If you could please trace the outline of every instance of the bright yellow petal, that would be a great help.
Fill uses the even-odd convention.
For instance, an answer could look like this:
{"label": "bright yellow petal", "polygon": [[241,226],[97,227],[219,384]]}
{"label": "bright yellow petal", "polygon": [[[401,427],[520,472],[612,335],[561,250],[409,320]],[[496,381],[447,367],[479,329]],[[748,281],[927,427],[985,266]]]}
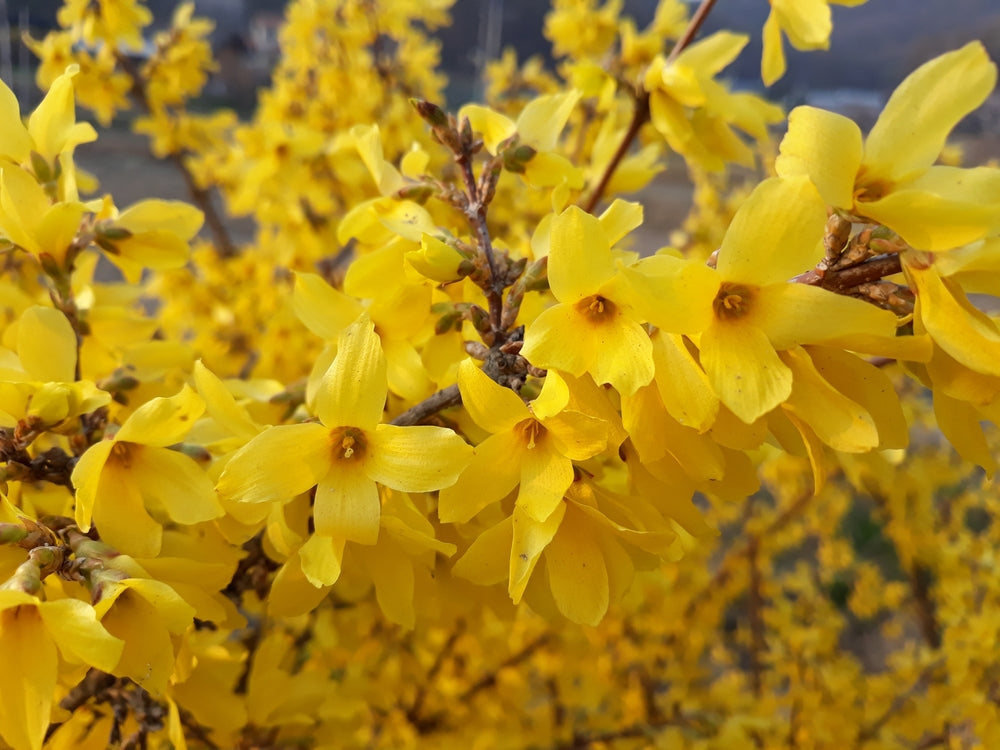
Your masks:
{"label": "bright yellow petal", "polygon": [[200,210],[185,202],[154,199],[147,199],[132,205],[122,212],[115,221],[115,225],[126,229],[135,235],[165,231],[185,241],[191,240],[197,233],[203,224],[204,216]]}
{"label": "bright yellow petal", "polygon": [[0,672],[0,735],[16,750],[40,750],[49,725],[57,674],[56,648],[44,626],[37,607],[26,605],[3,611],[0,615],[0,659],[4,665]]}
{"label": "bright yellow petal", "polygon": [[72,78],[79,70],[78,66],[59,76],[51,85],[45,97],[29,118],[28,131],[34,142],[35,150],[47,159],[51,160],[64,150],[72,151],[76,145],[96,140],[98,134],[89,123],[77,123],[75,118],[74,95]]}
{"label": "bright yellow petal", "polygon": [[336,340],[342,330],[358,319],[364,308],[358,300],[332,287],[321,277],[315,274],[300,272],[295,274],[295,284],[292,296],[292,307],[297,317],[315,334],[328,341]]}
{"label": "bright yellow petal", "polygon": [[502,432],[491,436],[474,448],[470,462],[455,484],[440,491],[438,510],[440,520],[445,523],[464,523],[489,505],[500,500],[512,491],[520,480],[521,453],[526,449],[520,436],[512,432]]}
{"label": "bright yellow petal", "polygon": [[164,691],[174,666],[174,653],[172,641],[158,609],[137,592],[126,589],[122,591],[101,619],[101,623],[113,635],[126,643],[121,658],[112,672],[115,676],[129,677],[146,690],[158,695]]}
{"label": "bright yellow petal", "polygon": [[358,556],[366,573],[372,580],[378,605],[388,620],[406,628],[414,628],[416,617],[414,603],[415,578],[412,558],[403,553],[396,545],[384,544],[376,548],[358,548]]}
{"label": "bright yellow petal", "polygon": [[700,340],[702,365],[721,401],[742,421],[749,424],[787,399],[791,392],[793,374],[778,357],[763,331],[752,326],[715,324],[703,333]]}
{"label": "bright yellow petal", "polygon": [[[639,388],[651,382],[655,371],[652,354],[652,345],[645,327],[619,313],[607,323],[596,330],[596,357],[589,368],[597,384],[610,383],[622,394],[627,395],[633,393]],[[586,345],[587,341],[578,341],[577,345]]]}
{"label": "bright yellow petal", "polygon": [[384,424],[378,426],[373,434],[369,432],[370,442],[364,457],[364,470],[370,478],[388,487],[407,492],[426,492],[440,489],[454,484],[471,459],[472,449],[465,441],[450,429],[433,426],[411,426],[403,427]]}
{"label": "bright yellow petal", "polygon": [[[293,588],[300,590],[297,596],[293,596],[291,585],[298,576],[286,570],[286,584],[290,590],[284,593],[290,598],[301,598],[303,604],[307,604],[311,610],[326,593],[322,587],[332,586],[339,578],[341,573],[345,541],[344,537],[331,537],[317,533],[310,536],[298,553],[301,563],[301,571],[313,591],[300,585]],[[299,609],[289,600],[288,604],[281,605],[280,610]],[[294,559],[288,563],[294,563]]]}
{"label": "bright yellow petal", "polygon": [[719,409],[719,399],[712,388],[707,376],[688,348],[682,336],[657,330],[651,337],[656,374],[654,380],[666,411],[681,424],[701,432],[706,431],[714,421]]}
{"label": "bright yellow petal", "polygon": [[278,426],[267,429],[234,454],[226,465],[217,484],[217,490],[222,497],[236,501],[254,503],[287,500],[307,490],[318,483],[329,471],[333,460],[333,448],[329,429],[318,423]]}
{"label": "bright yellow petal", "polygon": [[781,25],[795,48],[801,50],[826,49],[829,43],[829,38],[832,31],[832,17],[827,0],[770,0],[773,12],[778,16]]}
{"label": "bright yellow petal", "polygon": [[77,338],[75,332],[64,314],[52,308],[33,306],[23,312],[18,322],[18,355],[25,370],[34,378],[41,381],[70,382],[75,380]]}
{"label": "bright yellow petal", "polygon": [[324,377],[316,397],[315,406],[316,412],[322,422],[329,427],[348,426],[371,432],[381,420],[387,395],[387,368],[379,337],[375,332],[373,322],[365,315],[343,331],[338,338],[336,358]]}
{"label": "bright yellow petal", "polygon": [[668,255],[657,255],[644,259],[622,271],[631,292],[629,301],[635,309],[638,317],[664,330],[676,333],[697,333],[705,329],[712,319],[712,300],[718,291],[720,280],[718,273],[701,262],[676,258]]}
{"label": "bright yellow petal", "polygon": [[578,624],[597,625],[605,615],[609,604],[609,583],[607,567],[599,544],[592,529],[584,521],[584,517],[572,512],[566,514],[559,531],[544,551],[545,567],[551,592],[560,612],[571,621]]}
{"label": "bright yellow petal", "polygon": [[702,75],[713,76],[721,71],[736,59],[749,40],[749,36],[745,34],[739,34],[727,31],[720,31],[712,34],[685,48],[677,59],[677,65],[690,67]]}
{"label": "bright yellow petal", "polygon": [[524,510],[534,521],[543,522],[555,511],[573,480],[572,461],[558,454],[553,448],[547,435],[532,448],[522,453],[521,468],[521,485],[517,500],[517,506]]}
{"label": "bright yellow petal", "polygon": [[459,366],[458,383],[462,398],[462,403],[475,423],[489,432],[496,433],[508,431],[521,421],[532,418],[532,414],[518,395],[512,390],[499,385],[483,372],[473,359],[465,359]]}
{"label": "bright yellow petal", "polygon": [[467,117],[473,130],[483,135],[483,141],[488,151],[492,154],[496,154],[499,144],[513,135],[517,132],[517,125],[508,118],[486,107],[478,105],[466,105],[460,109],[458,116],[460,120]]}
{"label": "bright yellow petal", "polygon": [[786,71],[786,61],[783,48],[783,42],[781,34],[781,27],[777,16],[772,9],[763,25],[762,38],[763,47],[761,65],[761,72],[762,80],[765,86],[770,86],[782,77]]}
{"label": "bright yellow petal", "polygon": [[995,322],[971,305],[961,290],[947,280],[941,278],[933,265],[924,268],[903,258],[908,277],[917,288],[917,314],[937,344],[958,361],[976,371],[988,375],[1000,375],[1000,330]]}
{"label": "bright yellow petal", "polygon": [[717,269],[722,280],[758,285],[780,282],[813,268],[823,254],[820,242],[826,222],[826,209],[822,199],[806,176],[772,178],[760,183],[738,210],[723,239],[718,258]]}
{"label": "bright yellow petal", "polygon": [[27,130],[22,123],[19,104],[15,95],[6,84],[0,82],[0,144],[0,155],[8,158],[15,163],[22,163],[28,160],[32,146],[32,142]]}
{"label": "bright yellow petal", "polygon": [[857,202],[857,211],[897,232],[908,244],[917,249],[931,251],[950,250],[983,238],[997,229],[1000,212],[1000,169],[983,167],[971,169],[942,166],[935,166],[915,179],[898,186],[878,201]]}
{"label": "bright yellow petal", "polygon": [[543,311],[528,327],[525,333],[525,343],[520,353],[533,365],[544,368],[556,368],[578,378],[585,373],[595,357],[594,347],[599,346],[599,340],[594,336],[586,319],[572,304],[558,304]]}
{"label": "bright yellow petal", "polygon": [[46,627],[51,634],[64,658],[72,662],[84,663],[109,673],[119,661],[124,645],[122,641],[109,633],[98,620],[93,607],[88,603],[75,599],[60,599],[41,603],[39,610]]}
{"label": "bright yellow petal", "polygon": [[71,474],[71,481],[76,490],[75,520],[80,529],[85,532],[89,531],[93,512],[98,493],[102,472],[114,446],[113,440],[104,440],[89,447],[78,460]]}
{"label": "bright yellow petal", "polygon": [[857,125],[846,117],[809,106],[800,106],[791,111],[788,118],[788,130],[781,142],[774,168],[780,177],[808,176],[826,203],[830,206],[849,209],[854,205],[854,182],[862,160],[862,135]]}
{"label": "bright yellow petal", "polygon": [[512,517],[513,535],[509,558],[509,576],[508,591],[514,603],[519,603],[533,571],[542,553],[555,536],[565,516],[566,504],[562,502],[543,524],[535,521],[523,510],[515,506]]}
{"label": "bright yellow petal", "polygon": [[996,85],[997,70],[980,42],[974,41],[959,49],[937,57],[921,66],[907,77],[893,93],[866,140],[864,162],[866,169],[872,173],[895,181],[904,180],[932,165],[940,153],[952,129],[969,113],[980,106]]}
{"label": "bright yellow petal", "polygon": [[934,396],[934,411],[936,420],[941,431],[963,459],[981,466],[990,479],[997,472],[997,461],[983,433],[980,423],[981,417],[970,404],[951,398],[935,391]]}
{"label": "bright yellow petal", "polygon": [[559,136],[581,96],[581,92],[574,90],[541,96],[528,103],[518,117],[516,126],[522,142],[533,147],[539,151],[552,151],[555,147]]}
{"label": "bright yellow petal", "polygon": [[180,442],[204,411],[205,407],[203,400],[190,386],[185,385],[180,392],[171,397],[160,397],[152,399],[135,410],[129,417],[115,436],[116,440],[136,443],[151,446],[165,447]]}
{"label": "bright yellow petal", "polygon": [[610,245],[614,246],[627,234],[642,225],[643,219],[643,208],[642,204],[616,198],[606,210],[599,216],[599,221],[604,229]]}
{"label": "bright yellow petal", "polygon": [[132,471],[142,478],[142,490],[144,497],[153,502],[155,507],[162,507],[170,518],[180,524],[195,524],[216,518],[225,514],[215,494],[213,482],[201,467],[190,457],[181,453],[163,448],[137,446],[131,451]]}
{"label": "bright yellow petal", "polygon": [[513,539],[512,517],[507,517],[478,536],[452,568],[452,574],[479,585],[488,586],[507,580],[510,566],[509,562]]}
{"label": "bright yellow petal", "polygon": [[550,246],[548,266],[549,287],[560,302],[574,302],[596,293],[615,274],[615,266],[610,250],[610,244],[600,221],[576,206],[571,206],[552,219],[550,231]]}
{"label": "bright yellow petal", "polygon": [[136,557],[156,557],[160,551],[162,539],[162,527],[146,510],[140,489],[130,471],[113,458],[105,466],[98,489],[97,501],[93,509],[93,521],[104,542],[121,552]]}
{"label": "bright yellow petal", "polygon": [[313,509],[313,517],[316,534],[366,544],[375,544],[378,540],[381,504],[376,483],[366,475],[360,461],[342,459],[335,464],[327,476],[318,482]]}
{"label": "bright yellow petal", "polygon": [[16,245],[29,252],[39,254],[42,250],[34,233],[38,224],[52,203],[34,177],[15,165],[5,165],[0,172],[0,232]]}
{"label": "bright yellow petal", "polygon": [[[562,455],[574,460],[583,461],[595,456],[607,447],[610,426],[608,422],[598,417],[567,409],[556,416],[543,420],[543,424],[554,444],[555,449]],[[547,377],[553,376],[551,371]]]}
{"label": "bright yellow petal", "polygon": [[889,337],[895,336],[896,318],[894,314],[862,300],[838,294],[815,286],[795,283],[783,283],[760,288],[754,300],[752,322],[766,333],[775,349],[781,350],[805,343],[815,343],[863,335]]}

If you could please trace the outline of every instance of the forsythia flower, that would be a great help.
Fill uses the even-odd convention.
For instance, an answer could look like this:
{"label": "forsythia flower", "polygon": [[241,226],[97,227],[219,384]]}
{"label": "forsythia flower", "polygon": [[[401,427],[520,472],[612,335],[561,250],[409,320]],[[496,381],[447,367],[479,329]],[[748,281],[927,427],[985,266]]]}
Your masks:
{"label": "forsythia flower", "polygon": [[785,75],[786,64],[782,41],[782,33],[788,36],[790,43],[798,50],[828,49],[832,25],[830,4],[853,6],[861,5],[868,0],[770,0],[771,9],[763,29],[763,53],[761,63],[761,72],[764,85],[769,86]]}
{"label": "forsythia flower", "polygon": [[995,87],[997,70],[980,42],[972,42],[960,49],[939,56],[914,71],[896,89],[864,142],[857,124],[842,116],[810,107],[798,107],[789,114],[789,130],[781,144],[775,168],[781,176],[808,175],[828,205],[889,227],[916,249],[932,251],[948,250],[980,239],[1000,227],[1000,169],[984,167],[969,169],[934,165],[952,128],[966,115],[978,107]]}
{"label": "forsythia flower", "polygon": [[313,518],[317,535],[373,545],[378,540],[381,503],[377,484],[408,492],[428,492],[453,484],[469,460],[471,448],[450,430],[432,426],[400,427],[381,423],[387,392],[385,359],[372,322],[364,315],[340,335],[336,357],[325,376],[314,403],[319,422],[271,427],[252,440],[230,459],[218,482],[221,496],[252,503],[287,500],[316,486]]}

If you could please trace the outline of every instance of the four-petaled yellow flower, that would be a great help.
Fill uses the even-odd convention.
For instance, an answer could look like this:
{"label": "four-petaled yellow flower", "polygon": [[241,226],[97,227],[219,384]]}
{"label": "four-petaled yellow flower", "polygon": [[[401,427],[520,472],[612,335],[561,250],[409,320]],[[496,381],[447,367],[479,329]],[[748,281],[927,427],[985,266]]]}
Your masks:
{"label": "four-petaled yellow flower", "polygon": [[933,59],[916,70],[896,89],[864,142],[857,124],[842,116],[810,107],[798,107],[789,114],[789,130],[781,144],[775,168],[781,176],[808,175],[828,205],[887,226],[918,250],[944,251],[981,239],[1000,227],[1000,169],[984,167],[969,169],[934,164],[953,128],[963,117],[978,107],[995,87],[997,70],[980,42],[974,42]]}
{"label": "four-petaled yellow flower", "polygon": [[222,496],[245,502],[285,501],[316,486],[313,518],[316,535],[374,545],[379,535],[381,505],[378,484],[406,492],[429,492],[453,484],[468,462],[472,449],[451,430],[433,426],[402,427],[381,423],[387,392],[386,362],[372,322],[365,314],[340,334],[336,357],[327,372],[315,400],[315,411],[320,421],[271,427],[250,441],[229,460],[216,488]]}

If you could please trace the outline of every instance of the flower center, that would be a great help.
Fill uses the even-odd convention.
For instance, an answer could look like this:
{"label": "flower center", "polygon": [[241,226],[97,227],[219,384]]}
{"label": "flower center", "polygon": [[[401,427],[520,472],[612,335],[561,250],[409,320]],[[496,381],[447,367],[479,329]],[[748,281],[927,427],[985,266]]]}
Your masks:
{"label": "flower center", "polygon": [[545,427],[536,419],[526,419],[517,425],[523,440],[529,450],[534,449],[537,442],[541,440],[546,431]]}
{"label": "flower center", "polygon": [[576,305],[577,309],[587,317],[596,322],[610,319],[613,315],[615,311],[615,304],[611,301],[599,295],[593,295],[580,300]]}
{"label": "flower center", "polygon": [[111,450],[111,455],[117,462],[121,466],[125,468],[129,467],[131,463],[131,447],[129,443],[122,441],[116,441]]}
{"label": "flower center", "polygon": [[351,459],[359,457],[363,454],[366,447],[366,441],[363,431],[354,427],[340,427],[331,433],[334,454],[337,459]]}
{"label": "flower center", "polygon": [[716,317],[722,319],[734,319],[742,317],[749,312],[755,290],[753,287],[727,282],[722,282],[713,304]]}
{"label": "flower center", "polygon": [[890,181],[882,179],[875,179],[866,176],[864,168],[858,174],[855,185],[854,198],[855,202],[868,202],[880,200],[882,198],[892,190],[893,186]]}

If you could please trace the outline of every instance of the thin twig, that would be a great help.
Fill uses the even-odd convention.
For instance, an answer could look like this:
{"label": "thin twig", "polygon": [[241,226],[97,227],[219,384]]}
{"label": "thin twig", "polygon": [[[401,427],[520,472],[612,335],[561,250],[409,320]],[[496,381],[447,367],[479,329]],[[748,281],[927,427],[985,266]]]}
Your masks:
{"label": "thin twig", "polygon": [[459,620],[428,670],[406,715],[411,724],[418,727],[422,725],[421,713],[429,691],[446,660],[451,654],[458,640],[465,631],[464,621]]}
{"label": "thin twig", "polygon": [[817,286],[838,293],[844,293],[862,284],[877,281],[900,272],[902,269],[900,256],[894,253],[874,257],[857,265],[846,268],[819,272],[815,270],[808,271],[793,278],[793,282]]}
{"label": "thin twig", "polygon": [[[615,172],[624,158],[641,129],[650,120],[650,106],[649,93],[640,89],[635,95],[635,105],[631,122],[619,145],[590,196],[583,207],[590,214],[594,211]],[[703,0],[692,17],[684,33],[672,49],[666,61],[668,65],[675,61],[681,52],[691,43],[710,13],[717,0]]]}
{"label": "thin twig", "polygon": [[434,414],[451,407],[460,405],[462,401],[460,392],[457,384],[453,384],[435,393],[392,420],[390,424],[400,426],[409,426],[419,424]]}
{"label": "thin twig", "polygon": [[876,739],[881,730],[895,714],[902,710],[910,699],[929,684],[933,672],[942,665],[944,661],[938,660],[926,666],[917,679],[911,686],[901,693],[897,694],[892,702],[879,717],[859,731],[855,741],[855,747],[860,748],[869,741]]}
{"label": "thin twig", "polygon": [[502,670],[516,665],[526,660],[550,640],[551,634],[546,632],[536,638],[517,652],[511,655],[495,668],[484,675],[458,697],[458,703],[465,703],[480,692],[495,685],[499,674]]}

